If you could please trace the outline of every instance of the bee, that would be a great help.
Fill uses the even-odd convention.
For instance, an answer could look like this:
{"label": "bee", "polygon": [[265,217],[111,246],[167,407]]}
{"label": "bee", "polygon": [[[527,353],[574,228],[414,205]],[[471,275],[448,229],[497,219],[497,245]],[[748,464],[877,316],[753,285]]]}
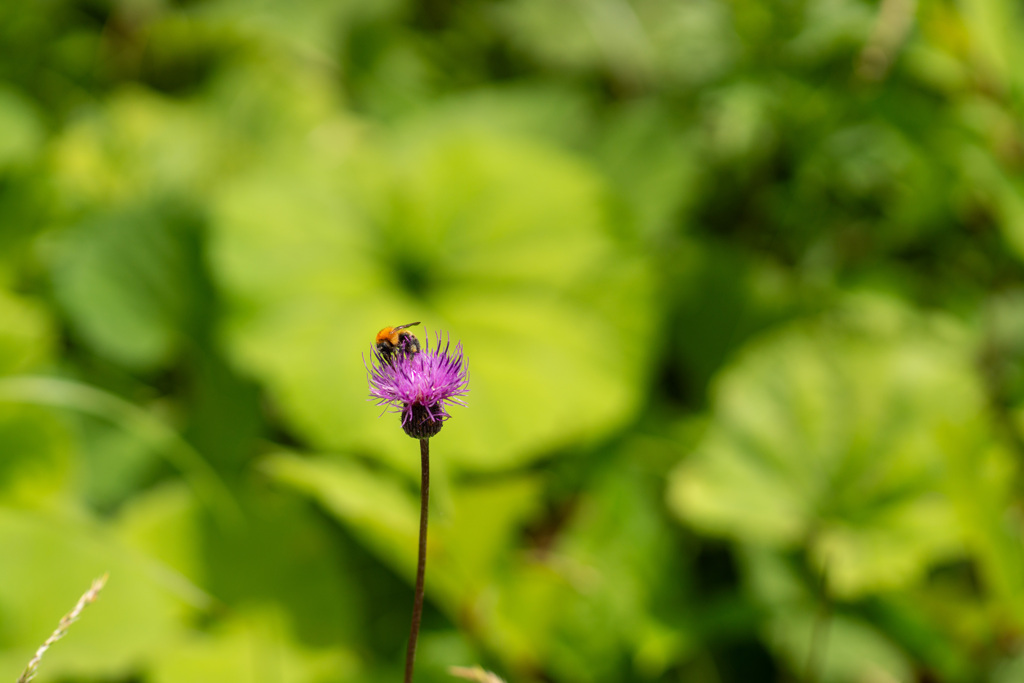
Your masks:
{"label": "bee", "polygon": [[405,328],[420,325],[420,321],[393,327],[385,327],[376,334],[376,350],[384,364],[390,365],[396,355],[403,354],[408,358],[420,352],[420,344],[417,338]]}

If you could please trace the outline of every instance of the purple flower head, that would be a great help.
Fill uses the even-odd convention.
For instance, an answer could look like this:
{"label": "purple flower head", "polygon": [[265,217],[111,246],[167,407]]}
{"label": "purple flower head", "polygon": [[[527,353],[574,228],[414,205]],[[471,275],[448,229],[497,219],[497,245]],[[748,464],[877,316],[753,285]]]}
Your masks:
{"label": "purple flower head", "polygon": [[446,404],[465,405],[461,397],[468,393],[468,372],[463,365],[463,350],[460,342],[452,349],[447,339],[442,349],[441,334],[437,334],[433,350],[428,339],[425,349],[419,352],[401,353],[386,358],[374,349],[372,363],[367,369],[371,398],[377,400],[377,405],[386,406],[402,414],[401,425],[409,436],[418,439],[430,438],[439,432],[444,421],[450,417],[446,410]]}

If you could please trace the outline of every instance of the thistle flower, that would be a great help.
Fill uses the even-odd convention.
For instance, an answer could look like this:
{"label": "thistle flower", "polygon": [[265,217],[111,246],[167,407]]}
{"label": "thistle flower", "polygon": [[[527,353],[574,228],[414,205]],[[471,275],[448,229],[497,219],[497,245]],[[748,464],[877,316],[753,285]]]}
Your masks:
{"label": "thistle flower", "polygon": [[463,366],[463,350],[460,342],[452,349],[449,340],[445,340],[443,348],[441,335],[437,335],[432,350],[429,340],[422,351],[417,339],[406,329],[420,323],[412,323],[400,326],[384,328],[377,334],[372,363],[367,369],[371,397],[377,399],[377,403],[401,414],[401,424],[406,434],[419,440],[421,457],[421,504],[417,568],[410,636],[407,644],[404,683],[412,683],[416,647],[421,621],[425,578],[429,488],[429,439],[439,432],[445,420],[450,417],[446,409],[447,404],[464,405],[462,398],[468,391],[468,372]]}
{"label": "thistle flower", "polygon": [[400,353],[386,358],[378,350],[374,350],[371,366],[367,368],[371,397],[377,399],[377,403],[401,414],[401,425],[410,438],[425,439],[435,436],[449,417],[446,406],[451,404],[465,405],[461,399],[468,391],[468,372],[463,364],[463,350],[460,342],[453,349],[447,339],[442,347],[442,338],[437,334],[433,349],[428,339],[424,350],[412,353]]}

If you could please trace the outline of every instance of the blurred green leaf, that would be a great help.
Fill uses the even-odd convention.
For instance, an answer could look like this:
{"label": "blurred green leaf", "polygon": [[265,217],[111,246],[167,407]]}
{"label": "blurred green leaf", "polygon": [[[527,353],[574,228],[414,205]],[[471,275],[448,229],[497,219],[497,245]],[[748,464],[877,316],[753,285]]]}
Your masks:
{"label": "blurred green leaf", "polygon": [[[459,599],[465,604],[478,607],[480,598],[493,589],[493,577],[518,558],[513,549],[523,521],[537,512],[541,483],[536,477],[516,476],[497,481],[454,487],[451,494],[451,510],[435,519],[435,528],[440,535],[438,559],[449,576],[448,580],[459,593]],[[486,615],[477,615],[481,620],[486,621]]]}
{"label": "blurred green leaf", "polygon": [[[676,563],[669,519],[662,512],[659,481],[643,472],[637,464],[646,443],[625,445],[617,461],[596,475],[550,553],[539,559],[560,574],[554,632],[533,642],[535,648],[548,648],[551,665],[564,680],[656,679],[665,672],[666,661],[679,661],[690,647],[692,634],[680,625],[694,614],[677,614],[663,608],[663,601],[688,594],[688,578]],[[525,614],[521,626],[528,635],[533,629]]]}
{"label": "blurred green leaf", "polygon": [[45,132],[41,118],[33,102],[22,94],[0,82],[0,131],[4,131],[0,138],[0,171],[32,161],[41,150],[45,137]]}
{"label": "blurred green leaf", "polygon": [[159,448],[133,431],[124,429],[122,425],[84,415],[76,420],[76,434],[79,447],[78,488],[84,501],[100,510],[109,510],[132,498],[142,486],[156,476],[162,465]]}
{"label": "blurred green leaf", "polygon": [[178,683],[182,681],[197,683],[222,683],[226,681],[260,681],[269,679],[279,683],[338,683],[352,679],[358,668],[357,660],[353,654],[335,645],[330,648],[314,649],[300,645],[289,632],[285,620],[271,608],[240,613],[223,622],[209,634],[194,634],[173,651],[166,652],[156,660],[150,679],[156,683]]}
{"label": "blurred green leaf", "polygon": [[1020,5],[1009,0],[965,0],[960,4],[965,26],[969,30],[971,51],[987,70],[1001,83],[1019,90],[1024,84],[1019,69],[1024,60],[1024,52],[1018,38],[1024,27],[1024,17]]}
{"label": "blurred green leaf", "polygon": [[72,437],[64,424],[48,411],[34,406],[20,406],[0,403],[0,448],[2,452],[0,459],[0,499],[7,504],[40,508],[52,504],[54,498],[65,491],[70,483],[74,453]]}
{"label": "blurred green leaf", "polygon": [[778,105],[778,93],[771,88],[759,83],[738,82],[712,91],[705,96],[704,109],[705,126],[707,134],[704,142],[713,160],[736,165],[742,170],[745,165],[752,165],[765,159],[778,144],[775,118]]}
{"label": "blurred green leaf", "polygon": [[728,10],[720,4],[706,1],[677,3],[666,0],[647,0],[546,3],[535,0],[517,0],[496,6],[495,14],[500,24],[515,43],[543,62],[557,68],[580,71],[591,69],[608,71],[623,87],[634,88],[656,81],[689,85],[709,81],[730,65],[738,50],[731,27]]}
{"label": "blurred green leaf", "polygon": [[116,530],[120,539],[126,544],[160,563],[169,570],[168,576],[178,575],[181,589],[197,608],[211,608],[211,597],[197,587],[206,583],[203,560],[200,552],[203,529],[202,511],[193,494],[183,485],[176,483],[162,486],[138,495],[119,512]]}
{"label": "blurred green leaf", "polygon": [[869,35],[880,9],[860,0],[831,0],[808,4],[805,8],[806,14],[798,34],[787,44],[788,52],[802,61],[811,62],[822,62],[832,58],[848,57],[852,52],[860,50],[868,41]]}
{"label": "blurred green leaf", "polygon": [[946,429],[943,450],[950,472],[947,485],[950,498],[956,510],[960,529],[978,564],[981,576],[990,591],[985,602],[990,604],[990,608],[1017,624],[1024,622],[1024,553],[1019,542],[1019,534],[1007,518],[1015,490],[1019,490],[1021,478],[1019,461],[1015,462],[1000,442],[987,437],[981,426],[965,430]]}
{"label": "blurred green leaf", "polygon": [[643,339],[652,322],[651,275],[640,258],[615,238],[606,210],[607,190],[581,162],[545,146],[483,133],[457,133],[413,124],[395,147],[353,143],[345,127],[327,132],[313,159],[330,148],[350,159],[340,170],[332,159],[280,161],[233,185],[220,204],[213,263],[234,306],[229,335],[238,360],[267,384],[294,428],[323,448],[350,447],[373,453],[408,471],[416,462],[404,455],[409,443],[391,415],[381,421],[366,400],[365,371],[359,358],[368,354],[378,328],[421,319],[425,338],[440,330],[462,341],[472,377],[468,408],[460,409],[441,437],[447,461],[478,470],[508,468],[573,440],[596,438],[629,417],[641,392],[645,355],[635,340]]}
{"label": "blurred green leaf", "polygon": [[45,406],[69,409],[109,421],[166,458],[187,480],[206,505],[217,514],[221,523],[230,524],[239,521],[239,511],[233,495],[209,464],[179,435],[160,420],[142,408],[102,390],[72,381],[48,377],[16,376],[0,379],[0,402]]}
{"label": "blurred green leaf", "polygon": [[4,321],[0,329],[0,374],[9,374],[27,371],[37,368],[45,361],[49,360],[54,346],[54,331],[50,312],[40,303],[25,297],[18,296],[0,289],[0,320]]}
{"label": "blurred green leaf", "polygon": [[903,586],[921,575],[931,563],[960,550],[963,536],[954,531],[954,510],[942,492],[947,468],[936,456],[943,447],[943,429],[968,423],[983,409],[984,401],[970,365],[970,346],[962,332],[950,323],[875,305],[785,330],[749,347],[719,379],[714,393],[712,426],[693,454],[673,474],[669,502],[686,521],[709,532],[780,547],[806,545],[818,565],[828,565],[828,584],[836,594],[848,596]]}
{"label": "blurred green leaf", "polygon": [[55,139],[52,146],[52,169],[48,181],[57,193],[58,209],[75,214],[85,208],[103,211],[122,205],[137,206],[147,197],[201,196],[215,184],[233,147],[217,144],[219,131],[213,118],[196,105],[167,98],[142,88],[124,89],[103,101],[102,105],[85,109]]}
{"label": "blurred green leaf", "polygon": [[634,232],[641,238],[657,244],[667,240],[697,201],[698,146],[689,129],[666,107],[655,98],[625,103],[613,110],[599,141],[597,152],[600,164],[616,191],[623,196],[636,222]]}
{"label": "blurred green leaf", "polygon": [[133,674],[141,663],[159,652],[173,648],[184,631],[190,612],[150,559],[118,543],[95,524],[0,508],[0,544],[5,550],[6,561],[0,564],[0,602],[3,606],[3,619],[0,623],[0,667],[13,681],[39,644],[52,632],[59,618],[66,613],[93,579],[109,571],[110,579],[100,598],[66,638],[50,650],[41,664],[41,676],[56,679],[72,676],[121,678]]}
{"label": "blurred green leaf", "polygon": [[685,242],[669,256],[671,290],[678,302],[676,318],[669,323],[670,332],[667,353],[670,361],[679,364],[680,377],[689,383],[697,396],[703,395],[708,383],[740,346],[756,333],[795,314],[799,309],[797,284],[783,267],[767,259],[741,252],[722,243],[695,240]]}
{"label": "blurred green leaf", "polygon": [[234,525],[212,524],[205,518],[196,542],[203,561],[204,586],[221,602],[238,608],[271,609],[287,620],[288,632],[307,645],[321,647],[343,644],[364,645],[366,620],[373,615],[374,605],[369,602],[361,589],[346,545],[333,533],[329,523],[310,506],[262,486],[253,486],[239,492],[245,521]]}
{"label": "blurred green leaf", "polygon": [[1000,661],[994,669],[994,673],[992,679],[993,683],[1013,683],[1019,680],[1024,674],[1024,656],[1018,654],[1003,661]]}
{"label": "blurred green leaf", "polygon": [[[497,483],[455,487],[448,498],[435,471],[434,482],[434,503],[448,501],[450,506],[434,511],[428,536],[428,557],[432,578],[427,590],[452,614],[475,612],[481,599],[494,590],[492,576],[515,559],[510,552],[517,527],[536,506],[537,482],[529,478],[517,478]],[[373,471],[349,461],[302,458],[283,454],[264,460],[264,469],[277,481],[312,497],[348,527],[389,565],[410,580],[414,576],[418,538],[418,501],[412,491],[391,476]],[[481,612],[473,617],[486,622],[491,616]]]}
{"label": "blurred green leaf", "polygon": [[752,545],[744,546],[742,555],[754,597],[770,608],[770,616],[765,625],[765,641],[783,655],[793,672],[802,678],[830,683],[852,683],[865,680],[908,680],[911,676],[911,667],[906,656],[878,630],[859,618],[841,613],[836,607],[821,604],[777,553]]}
{"label": "blurred green leaf", "polygon": [[244,36],[265,47],[284,47],[294,51],[321,59],[329,59],[336,42],[338,32],[357,17],[393,13],[395,7],[402,5],[400,1],[390,0],[369,5],[353,1],[311,0],[260,0],[256,3],[237,0],[214,0],[203,5],[195,15],[205,23],[221,29],[227,34]]}
{"label": "blurred green leaf", "polygon": [[194,225],[186,217],[174,214],[169,207],[151,207],[98,215],[88,219],[63,235],[52,262],[51,270],[57,296],[80,335],[100,353],[134,367],[149,368],[167,363],[175,352],[202,295]]}
{"label": "blurred green leaf", "polygon": [[994,215],[1003,238],[1013,254],[1019,259],[1024,259],[1024,186],[1019,177],[1010,176],[980,149],[968,150],[966,156],[967,166],[973,173],[975,182]]}
{"label": "blurred green leaf", "polygon": [[342,461],[329,463],[283,454],[272,456],[263,462],[263,468],[273,479],[314,498],[336,517],[351,524],[354,533],[387,562],[407,576],[415,575],[415,551],[418,541],[418,505],[410,491],[401,486],[394,478],[372,472],[353,463]]}

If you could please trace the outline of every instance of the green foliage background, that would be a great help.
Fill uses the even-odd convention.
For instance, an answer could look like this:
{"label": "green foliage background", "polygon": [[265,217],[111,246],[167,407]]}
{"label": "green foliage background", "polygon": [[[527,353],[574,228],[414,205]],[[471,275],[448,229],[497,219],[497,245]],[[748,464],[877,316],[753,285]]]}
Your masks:
{"label": "green foliage background", "polygon": [[362,683],[399,680],[412,596],[417,520],[418,447],[367,399],[364,361],[378,328],[422,319],[421,338],[441,333],[462,341],[472,378],[468,401],[433,441],[434,482],[425,620],[417,680],[448,681],[447,666],[481,664],[516,683],[826,681],[1020,681],[1024,675],[1024,372],[1024,10],[1016,0],[462,0],[38,0],[0,3],[0,680],[11,681],[94,577],[111,572],[101,599],[43,659],[39,681]]}

